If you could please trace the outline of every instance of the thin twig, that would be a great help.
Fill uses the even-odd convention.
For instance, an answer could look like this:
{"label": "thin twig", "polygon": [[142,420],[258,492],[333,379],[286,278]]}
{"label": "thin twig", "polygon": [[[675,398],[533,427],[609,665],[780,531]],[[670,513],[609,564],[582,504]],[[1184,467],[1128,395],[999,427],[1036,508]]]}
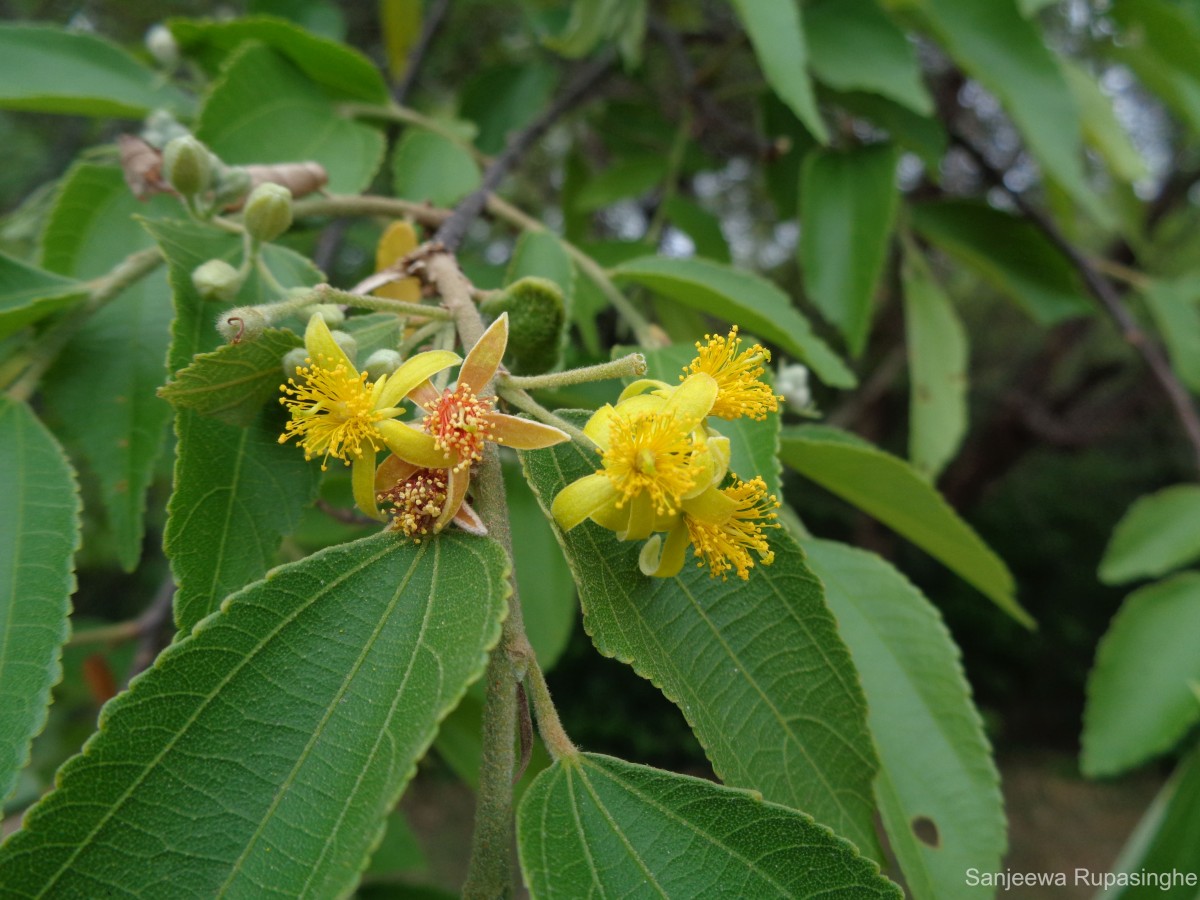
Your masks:
{"label": "thin twig", "polygon": [[341,217],[375,215],[387,217],[408,217],[425,226],[436,228],[449,217],[450,211],[433,207],[426,203],[420,203],[393,198],[370,195],[327,195],[329,196],[307,198],[295,203],[293,215],[297,218],[327,216],[336,218]]}
{"label": "thin twig", "polygon": [[1158,344],[1143,331],[1129,308],[1112,285],[1089,260],[1061,231],[1050,218],[1005,184],[1003,173],[997,170],[973,143],[960,134],[952,134],[954,142],[970,155],[989,182],[1005,191],[1028,220],[1037,227],[1068,260],[1079,274],[1088,290],[1099,302],[1117,326],[1122,338],[1139,353],[1170,403],[1192,447],[1196,465],[1200,469],[1200,419],[1188,391],[1178,379]]}
{"label": "thin twig", "polygon": [[451,0],[434,0],[425,13],[420,36],[410,52],[408,63],[403,76],[392,93],[392,100],[398,105],[403,106],[416,83],[427,55],[440,28],[446,19],[451,5]]}
{"label": "thin twig", "polygon": [[541,115],[528,126],[510,138],[505,150],[486,170],[480,187],[457,205],[450,217],[439,228],[434,239],[452,252],[459,248],[469,227],[483,212],[490,196],[514,167],[557,121],[596,88],[614,67],[615,54],[607,52],[579,70],[569,85]]}

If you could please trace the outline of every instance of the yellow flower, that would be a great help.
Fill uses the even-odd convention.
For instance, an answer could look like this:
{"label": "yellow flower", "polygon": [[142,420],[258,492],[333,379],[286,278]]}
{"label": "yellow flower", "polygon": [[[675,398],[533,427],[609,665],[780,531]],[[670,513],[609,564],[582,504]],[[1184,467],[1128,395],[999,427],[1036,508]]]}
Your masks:
{"label": "yellow flower", "polygon": [[419,465],[435,467],[449,464],[448,459],[429,434],[396,420],[404,411],[401,402],[432,375],[459,362],[458,355],[446,350],[420,353],[401,364],[395,372],[372,383],[356,367],[337,344],[320,314],[312,315],[304,335],[309,365],[297,368],[297,375],[280,388],[286,396],[279,401],[289,409],[291,417],[278,441],[282,443],[295,436],[307,459],[322,456],[324,469],[331,457],[352,465],[352,482],[357,506],[372,517],[383,520],[375,504],[374,480],[376,451],[385,447]]}
{"label": "yellow flower", "polygon": [[706,335],[706,344],[696,343],[698,355],[689,365],[681,379],[690,374],[703,373],[711,375],[718,382],[718,394],[710,414],[728,420],[744,416],[757,420],[765,420],[767,413],[776,411],[782,396],[775,395],[769,386],[761,380],[764,374],[763,362],[770,362],[770,353],[760,345],[756,344],[746,350],[742,350],[737,326],[732,326],[728,336]]}
{"label": "yellow flower", "polygon": [[[394,527],[412,536],[422,531],[409,532],[408,516],[424,524],[425,512],[414,512],[414,501],[401,488],[401,483],[416,476],[420,469],[444,469],[439,475],[419,476],[443,483],[444,499],[418,508],[425,511],[440,503],[441,510],[427,527],[436,534],[453,520],[466,529],[482,531],[484,527],[464,503],[469,483],[471,464],[482,459],[486,441],[524,450],[545,448],[571,439],[568,434],[552,426],[496,411],[494,395],[478,396],[492,380],[503,357],[508,340],[508,318],[505,312],[489,327],[463,361],[455,388],[439,392],[426,380],[408,395],[427,411],[421,423],[425,433],[442,460],[431,464],[424,456],[411,456],[402,449],[392,448],[395,458],[386,459],[375,487],[381,497],[398,509]],[[426,483],[419,490],[432,490]]]}

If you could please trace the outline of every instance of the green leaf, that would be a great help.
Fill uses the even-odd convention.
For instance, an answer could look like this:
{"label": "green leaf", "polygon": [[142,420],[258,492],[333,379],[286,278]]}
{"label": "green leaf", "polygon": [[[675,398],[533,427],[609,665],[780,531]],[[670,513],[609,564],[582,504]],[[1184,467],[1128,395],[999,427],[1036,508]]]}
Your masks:
{"label": "green leaf", "polygon": [[220,79],[211,88],[196,125],[196,136],[207,144],[224,162],[236,165],[316,161],[328,171],[330,192],[357,193],[366,187],[379,167],[385,147],[384,135],[377,128],[341,117],[336,103],[318,85],[285,58],[262,44],[251,44],[230,56]]}
{"label": "green leaf", "polygon": [[1193,392],[1200,393],[1200,277],[1193,275],[1176,279],[1153,281],[1140,292],[1167,348],[1172,366],[1181,381]]}
{"label": "green leaf", "polygon": [[949,54],[968,73],[999,98],[1045,172],[1067,190],[1072,199],[1097,220],[1107,225],[1111,217],[1088,184],[1083,164],[1082,130],[1079,111],[1055,54],[1049,49],[1037,27],[1018,12],[1014,0],[919,0],[922,7]]}
{"label": "green leaf", "polygon": [[556,542],[550,525],[518,466],[505,464],[504,476],[512,533],[518,537],[513,543],[513,563],[524,613],[526,631],[543,671],[551,669],[565,650],[576,622],[577,608],[574,583],[569,568]]}
{"label": "green leaf", "polygon": [[157,108],[168,108],[184,114],[190,110],[190,99],[164,80],[161,74],[143,65],[118,47],[97,36],[42,26],[5,24],[0,26],[0,108],[100,117],[138,118]]}
{"label": "green leaf", "polygon": [[452,534],[416,545],[383,532],[285,566],[230,598],[187,637],[170,648],[129,690],[104,708],[98,734],[58,773],[57,788],[26,816],[24,828],[0,849],[0,881],[10,890],[66,896],[147,896],[184,883],[195,896],[342,896],[350,891],[381,835],[384,821],[444,717],[485,667],[486,651],[497,642],[507,594],[507,559],[502,549],[490,540]]}
{"label": "green leaf", "polygon": [[[945,897],[992,896],[990,888],[973,891],[963,883],[963,873],[972,866],[983,872],[998,872],[1006,846],[1003,802],[992,754],[960,663],[960,654],[937,610],[906,578],[878,556],[840,543],[813,539],[802,542],[811,567],[825,586],[826,597],[860,674],[869,707],[868,723],[881,759],[874,788],[887,832],[913,898],[929,900]],[[921,838],[931,827],[936,838],[932,844]]]}
{"label": "green leaf", "polygon": [[842,332],[853,355],[860,356],[869,335],[875,289],[883,268],[899,196],[895,183],[898,152],[892,145],[877,145],[844,152],[818,150],[809,155],[803,166],[800,205],[801,229],[800,252],[807,293],[826,318]]}
{"label": "green leaf", "polygon": [[[770,538],[775,563],[753,568],[750,580],[719,580],[689,562],[675,579],[642,576],[638,564],[640,542],[618,542],[613,534],[589,521],[564,534],[555,528],[577,583],[586,628],[599,652],[628,663],[680,707],[720,777],[727,784],[761,791],[766,799],[802,810],[856,843],[866,854],[879,858],[872,820],[871,782],[877,763],[865,724],[866,709],[852,664],[824,602],[820,584],[807,568],[801,551],[785,532],[775,531]],[[598,458],[571,444],[520,454],[531,485],[545,510],[564,485],[596,470]],[[586,415],[571,413],[579,423]]]}
{"label": "green leaf", "polygon": [[1151,91],[1163,99],[1195,132],[1200,131],[1200,67],[1194,49],[1200,39],[1200,24],[1180,6],[1160,0],[1120,0],[1111,7],[1110,16],[1122,27],[1121,42],[1109,51],[1114,58],[1130,67]]}
{"label": "green leaf", "polygon": [[831,101],[857,116],[865,119],[887,132],[893,142],[918,155],[925,164],[927,176],[935,183],[939,183],[941,162],[948,146],[948,139],[942,123],[934,116],[923,116],[898,103],[880,95],[862,92],[839,92],[831,95]]}
{"label": "green leaf", "polygon": [[[176,579],[175,622],[185,632],[214,610],[225,596],[260,576],[273,564],[280,539],[291,531],[317,490],[317,466],[307,464],[295,446],[278,444],[283,420],[278,409],[267,409],[249,429],[232,426],[184,408],[176,413],[177,450],[173,492],[163,541]],[[220,342],[213,326],[216,305],[203,301],[196,293],[190,277],[195,267],[210,258],[221,258],[236,266],[243,250],[240,239],[191,222],[151,222],[146,224],[167,257],[176,311],[169,365],[173,371],[186,367],[195,354],[211,350]],[[278,279],[290,287],[321,280],[309,262],[282,248],[267,246],[264,255]],[[236,300],[240,304],[254,304],[275,298],[257,276],[250,277]]]}
{"label": "green leaf", "polygon": [[900,889],[880,875],[877,867],[848,844],[802,813],[763,800],[757,794],[596,754],[582,754],[561,758],[532,784],[520,806],[517,821],[520,864],[533,896],[541,898],[615,897],[744,898],[902,897]]}
{"label": "green leaf", "polygon": [[7,798],[29,756],[29,743],[45,724],[51,689],[61,678],[60,651],[68,633],[69,597],[74,589],[74,554],[80,542],[80,506],[74,472],[60,446],[27,406],[0,394],[0,496],[5,497],[5,527],[0,528],[0,604],[0,801]]}
{"label": "green leaf", "polygon": [[359,359],[364,360],[379,349],[396,349],[401,338],[400,328],[403,323],[399,317],[392,313],[370,313],[349,316],[340,328],[352,335],[356,340]]}
{"label": "green leaf", "polygon": [[972,201],[946,201],[913,205],[910,210],[913,226],[926,238],[970,266],[1025,309],[1040,325],[1051,325],[1068,318],[1091,314],[1095,308],[1086,298],[1077,274],[1069,262],[1033,224],[1002,211]]}
{"label": "green leaf", "polygon": [[76,280],[59,276],[0,253],[0,339],[7,337],[29,324],[62,309],[87,293],[87,288]]}
{"label": "green leaf", "polygon": [[1200,659],[1196,652],[1196,635],[1200,633],[1200,573],[1189,572],[1143,587],[1128,596],[1099,645],[1095,666],[1089,678],[1082,737],[1082,770],[1091,777],[1116,775],[1171,750],[1200,719],[1200,707],[1188,682],[1200,681]]}
{"label": "green leaf", "polygon": [[1093,76],[1085,68],[1065,56],[1061,60],[1070,87],[1081,112],[1084,138],[1106,161],[1111,172],[1120,179],[1131,183],[1148,176],[1148,166],[1115,113],[1112,100],[1100,87]]}
{"label": "green leaf", "polygon": [[937,282],[918,249],[910,244],[906,248],[903,272],[905,326],[910,374],[909,456],[915,469],[933,479],[954,456],[967,430],[968,338],[956,310]]}
{"label": "green leaf", "polygon": [[281,362],[285,354],[304,342],[290,330],[268,329],[256,340],[224,345],[213,351],[197,355],[191,364],[176,374],[175,378],[159,390],[159,395],[177,407],[192,409],[232,425],[249,426],[259,417],[268,401],[279,397],[284,374]]}
{"label": "green leaf", "polygon": [[264,44],[285,57],[310,79],[340,97],[385,104],[390,96],[381,73],[366,56],[340,42],[323,38],[295,24],[276,18],[264,16],[222,21],[212,20],[172,19],[167,24],[183,52],[198,59],[212,72],[216,72],[222,63],[245,43],[252,41]]}
{"label": "green leaf", "polygon": [[485,154],[497,154],[503,150],[509,133],[530,123],[548,103],[558,79],[555,68],[541,62],[505,65],[487,68],[479,72],[464,88],[461,100],[461,115],[475,122],[479,130],[475,145]]}
{"label": "green leaf", "polygon": [[668,171],[668,161],[659,155],[625,159],[597,173],[586,182],[573,197],[573,209],[577,211],[592,212],[627,198],[638,198],[655,189],[663,183]]}
{"label": "green leaf", "polygon": [[[709,419],[709,426],[730,440],[730,470],[745,481],[759,475],[767,485],[768,494],[782,495],[781,477],[782,471],[778,457],[781,428],[781,413],[768,413],[764,422],[743,418],[732,420]],[[641,352],[646,359],[647,369],[644,377],[656,379],[671,384],[677,383],[686,366],[697,356],[694,345],[677,344],[653,349],[637,347],[615,347],[613,351],[614,358],[633,352]],[[744,336],[743,347],[754,341],[748,336]]]}
{"label": "green leaf", "polygon": [[1200,485],[1186,484],[1171,487],[1138,499],[1124,515],[1115,528],[1098,570],[1100,580],[1108,584],[1118,584],[1146,577],[1159,577],[1200,558]]}
{"label": "green leaf", "polygon": [[719,219],[690,199],[677,195],[672,195],[663,202],[663,209],[667,219],[673,227],[687,235],[694,245],[696,255],[727,265],[732,261],[729,246],[723,233]]}
{"label": "green leaf", "polygon": [[818,0],[805,6],[804,17],[813,72],[817,78],[832,87],[844,91],[861,90],[889,98],[918,114],[929,115],[934,112],[934,104],[923,82],[915,47],[900,28],[871,0]]}
{"label": "green leaf", "polygon": [[638,62],[646,28],[646,0],[576,0],[571,7],[570,16],[560,34],[543,38],[543,44],[565,57],[576,59],[586,56],[600,43],[610,40],[616,41],[626,62],[631,65]]}
{"label": "green leaf", "polygon": [[[1174,871],[1186,874],[1200,872],[1200,748],[1194,748],[1181,762],[1149,807],[1110,871],[1117,873],[1147,872],[1168,874]],[[1196,900],[1196,886],[1176,885],[1171,889],[1150,883],[1128,888],[1118,888],[1106,895],[1121,900],[1150,900],[1155,897],[1171,900]]]}
{"label": "green leaf", "polygon": [[611,274],[616,280],[637,283],[684,305],[737,324],[745,330],[777,344],[810,367],[821,380],[833,387],[852,388],[857,383],[854,375],[828,345],[813,333],[810,324],[793,306],[789,297],[773,283],[753,273],[697,258],[681,259],[656,256],[645,256],[623,263],[612,270]]}
{"label": "green leaf", "polygon": [[947,566],[1023,625],[1033,628],[1033,620],[1016,601],[1014,579],[1003,562],[946,502],[933,486],[903,461],[847,433],[823,426],[803,426],[784,430],[780,453],[783,463],[882,522]]}
{"label": "green leaf", "polygon": [[562,291],[567,308],[571,310],[576,281],[576,275],[573,264],[562,243],[554,234],[544,231],[524,231],[518,240],[505,275],[505,285],[510,284],[522,278],[531,276],[545,278],[557,284]]}
{"label": "green leaf", "polygon": [[392,156],[393,190],[396,197],[422,202],[426,201],[435,206],[451,207],[481,184],[481,173],[472,155],[460,145],[440,135],[418,128],[408,128]]}
{"label": "green leaf", "polygon": [[[146,500],[171,416],[170,406],[154,395],[167,376],[164,364],[172,315],[165,272],[159,268],[133,284],[91,317],[65,347],[44,380],[44,396],[56,419],[55,428],[71,448],[86,460],[97,481],[121,566],[132,572],[142,553]],[[143,204],[132,196],[118,168],[81,164],[73,168],[61,186],[43,236],[43,265],[61,274],[82,278],[102,277],[127,255],[154,245],[137,218],[142,215],[163,215],[178,211],[178,200],[163,195]]]}
{"label": "green leaf", "polygon": [[730,0],[749,37],[765,79],[776,94],[787,104],[816,139],[825,144],[830,136],[819,112],[807,70],[808,48],[799,4],[774,0]]}

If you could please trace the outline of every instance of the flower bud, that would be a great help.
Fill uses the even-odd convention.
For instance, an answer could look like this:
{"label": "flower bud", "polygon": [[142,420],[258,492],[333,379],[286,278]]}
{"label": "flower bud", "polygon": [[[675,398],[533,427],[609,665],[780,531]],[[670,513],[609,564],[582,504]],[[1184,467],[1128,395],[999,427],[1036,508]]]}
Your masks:
{"label": "flower bud", "polygon": [[353,363],[356,359],[358,348],[357,340],[351,335],[343,331],[333,329],[330,333],[335,342]]}
{"label": "flower bud", "polygon": [[218,331],[226,341],[233,344],[256,340],[262,333],[268,323],[266,318],[261,311],[254,307],[241,307],[222,312],[217,318],[216,327]]}
{"label": "flower bud", "polygon": [[558,363],[566,322],[565,302],[562,291],[556,283],[545,278],[525,277],[508,286],[500,295],[481,304],[481,310],[488,315],[495,316],[507,311],[509,315],[509,330],[508,353],[513,371],[518,374],[539,374],[549,371]]}
{"label": "flower bud", "polygon": [[[338,304],[314,304],[301,312],[301,318],[308,319],[315,313],[320,314],[326,325],[332,329],[345,323],[346,315]],[[301,293],[309,293],[308,289],[301,289]]]}
{"label": "flower bud", "polygon": [[306,366],[309,358],[308,352],[305,347],[296,347],[286,353],[282,360],[282,366],[285,377],[293,379],[298,381],[301,377],[297,371],[300,368]]}
{"label": "flower bud", "polygon": [[193,285],[203,299],[228,302],[236,297],[244,281],[243,275],[229,263],[219,259],[212,259],[197,267],[192,274]]}
{"label": "flower bud", "polygon": [[380,377],[393,373],[402,364],[402,357],[397,351],[388,349],[380,349],[371,354],[367,359],[363,368],[367,372],[370,382],[378,381]]}
{"label": "flower bud", "polygon": [[243,222],[248,234],[257,241],[269,242],[286,232],[291,225],[293,217],[291,192],[285,187],[271,183],[264,183],[256,187],[251,193],[246,203]]}
{"label": "flower bud", "polygon": [[804,365],[797,363],[780,365],[776,379],[776,388],[788,404],[797,410],[802,410],[810,406],[812,399],[811,391],[809,385],[809,371]]}
{"label": "flower bud", "polygon": [[169,29],[160,23],[150,26],[144,37],[144,45],[148,51],[158,63],[166,68],[173,68],[178,64],[180,57],[178,45]]}
{"label": "flower bud", "polygon": [[206,147],[194,137],[188,135],[172,139],[163,150],[162,172],[168,182],[182,195],[186,197],[194,196],[207,190],[211,183],[213,167],[211,155]]}

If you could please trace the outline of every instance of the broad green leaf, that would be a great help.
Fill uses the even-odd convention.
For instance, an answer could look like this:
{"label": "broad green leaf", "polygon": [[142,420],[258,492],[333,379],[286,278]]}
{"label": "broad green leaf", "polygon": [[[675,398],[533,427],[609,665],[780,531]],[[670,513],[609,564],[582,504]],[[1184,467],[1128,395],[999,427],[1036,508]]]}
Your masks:
{"label": "broad green leaf", "polygon": [[5,338],[29,324],[60,310],[87,293],[87,288],[75,279],[65,278],[0,253],[0,339]]}
{"label": "broad green leaf", "polygon": [[767,83],[797,116],[814,137],[823,144],[829,140],[828,130],[820,115],[807,69],[808,47],[799,4],[774,0],[730,0],[748,35]]}
{"label": "broad green leaf", "polygon": [[1079,110],[1055,54],[1047,46],[1037,26],[1021,16],[1013,0],[920,0],[920,4],[949,54],[968,73],[999,98],[1046,173],[1067,190],[1073,200],[1098,221],[1108,224],[1110,217],[1087,182],[1083,161],[1082,130]]}
{"label": "broad green leaf", "polygon": [[677,194],[666,199],[663,203],[664,213],[672,226],[687,235],[694,245],[696,255],[727,265],[732,261],[729,246],[723,233],[719,219],[693,201]]}
{"label": "broad green leaf", "polygon": [[338,96],[383,104],[388,100],[388,91],[382,75],[367,57],[342,43],[321,37],[295,24],[280,19],[263,16],[222,21],[213,20],[175,19],[167,23],[184,53],[199,59],[211,72],[216,72],[222,63],[245,43],[252,41],[264,44],[285,57],[314,82]]}
{"label": "broad green leaf", "polygon": [[[736,420],[708,419],[709,426],[730,440],[730,470],[745,481],[759,475],[765,481],[769,493],[780,496],[782,471],[778,457],[781,428],[781,413],[768,413],[765,421],[755,421],[744,417]],[[648,350],[638,347],[614,347],[614,358],[633,352],[641,352],[646,359],[647,369],[645,376],[672,384],[677,383],[686,366],[696,357],[696,348],[692,345],[676,344]],[[743,351],[754,341],[750,336],[743,336]]]}
{"label": "broad green leaf", "polygon": [[576,275],[572,261],[560,241],[554,234],[544,231],[525,231],[518,240],[505,274],[505,284],[510,284],[524,277],[533,276],[545,278],[557,284],[562,291],[568,311],[572,308],[576,279]]}
{"label": "broad green leaf", "polygon": [[[1117,873],[1149,872],[1169,874],[1173,872],[1200,873],[1200,748],[1194,748],[1181,762],[1149,807],[1110,871]],[[1104,895],[1115,900],[1150,900],[1155,897],[1170,900],[1195,900],[1197,892],[1196,886],[1177,885],[1168,889],[1152,883],[1116,889]]]}
{"label": "broad green leaf", "polygon": [[[68,445],[86,460],[99,481],[101,496],[122,567],[134,570],[142,551],[146,499],[171,415],[169,406],[154,394],[166,377],[165,362],[172,312],[164,269],[160,267],[129,287],[89,319],[65,347],[44,380],[44,396],[56,419],[55,428]],[[59,274],[88,279],[104,275],[129,254],[154,245],[137,217],[170,214],[178,210],[178,200],[163,195],[143,204],[131,195],[118,168],[79,164],[65,178],[43,234],[43,265]]]}
{"label": "broad green leaf", "polygon": [[578,191],[573,198],[573,208],[577,211],[592,212],[624,199],[641,197],[662,184],[668,172],[668,161],[660,156],[647,156],[623,160],[593,175]]}
{"label": "broad green leaf", "polygon": [[497,641],[507,593],[507,558],[491,540],[451,534],[416,545],[383,532],[289,564],[231,597],[103,710],[98,733],[58,774],[58,787],[26,816],[24,828],[0,849],[0,884],[28,895],[137,897],[185,890],[195,896],[342,896],[353,887],[399,795],[444,717],[485,667],[486,651]]}
{"label": "broad green leaf", "polygon": [[481,174],[477,163],[466,149],[445,137],[420,128],[408,128],[392,156],[393,190],[396,197],[422,202],[428,202],[435,206],[451,207],[481,184]]}
{"label": "broad green leaf", "polygon": [[116,46],[98,36],[43,26],[0,24],[0,108],[101,117],[138,118],[157,108],[165,108],[184,113],[190,111],[190,99],[163,79],[161,74],[145,66]]}
{"label": "broad green leaf", "polygon": [[924,237],[971,267],[1019,304],[1041,325],[1051,325],[1068,318],[1090,314],[1095,307],[1085,297],[1082,285],[1070,263],[1033,224],[1001,211],[972,201],[944,201],[914,205],[910,208],[912,224]]}
{"label": "broad green leaf", "polygon": [[830,99],[837,105],[843,107],[854,115],[865,119],[887,132],[892,142],[918,155],[925,165],[927,175],[935,184],[940,181],[940,166],[949,142],[943,125],[934,115],[923,116],[900,104],[881,95],[857,91],[834,93]]}
{"label": "broad green leaf", "polygon": [[875,289],[881,275],[898,201],[898,192],[895,182],[898,153],[892,145],[877,145],[844,152],[818,150],[809,155],[803,167],[800,204],[801,223],[800,252],[806,290],[813,302],[845,338],[852,355],[859,356],[866,345],[872,319]]}
{"label": "broad green leaf", "polygon": [[246,9],[248,16],[271,16],[285,19],[303,28],[308,32],[335,41],[343,41],[346,37],[347,25],[344,14],[333,0],[249,0]]}
{"label": "broad green leaf", "polygon": [[868,721],[881,761],[874,789],[891,845],[898,858],[912,897],[927,900],[949,897],[990,897],[990,888],[972,889],[963,883],[963,873],[971,866],[985,872],[998,871],[1006,846],[1003,802],[992,754],[960,663],[960,654],[936,609],[904,576],[878,556],[843,544],[815,539],[801,541],[810,565],[825,587],[826,598],[861,677],[869,708]]}
{"label": "broad green leaf", "polygon": [[910,376],[909,456],[914,468],[933,479],[954,456],[967,430],[968,338],[958,314],[915,246],[909,245],[906,249],[903,271],[905,325]]}
{"label": "broad green leaf", "polygon": [[341,117],[335,102],[319,86],[292,63],[268,47],[252,43],[229,57],[221,76],[209,92],[196,126],[196,135],[228,164],[266,164],[309,161],[319,162],[328,172],[330,192],[357,193],[366,187],[380,165],[385,147],[384,135],[377,128]]}
{"label": "broad green leaf", "polygon": [[762,170],[768,195],[772,201],[779,219],[788,219],[796,216],[799,202],[800,171],[802,162],[810,150],[818,146],[817,142],[791,110],[772,92],[763,92],[760,101],[762,128],[765,137],[775,143],[785,140],[791,151],[781,154],[774,154],[762,162]]}
{"label": "broad green leaf", "polygon": [[933,101],[924,85],[915,47],[900,28],[871,0],[818,0],[805,6],[804,17],[813,72],[818,79],[836,89],[844,91],[862,90],[886,97],[921,115],[934,113]]}
{"label": "broad green leaf", "polygon": [[927,481],[903,461],[847,433],[823,426],[803,426],[784,430],[780,451],[783,463],[882,522],[947,566],[1023,625],[1033,628],[1033,620],[1016,601],[1014,579],[1005,565]]}
{"label": "broad green leaf", "polygon": [[1115,527],[1098,571],[1099,579],[1108,584],[1119,584],[1141,578],[1161,576],[1191,563],[1200,557],[1200,485],[1185,484],[1170,487],[1138,499],[1129,509]]}
{"label": "broad green leaf", "polygon": [[1172,366],[1181,381],[1194,393],[1200,393],[1200,277],[1193,275],[1171,280],[1153,280],[1141,293],[1161,337],[1167,348]]}
{"label": "broad green leaf", "polygon": [[538,62],[519,65],[502,65],[481,70],[464,88],[461,100],[461,115],[478,125],[477,147],[484,153],[495,154],[503,150],[509,133],[530,123],[548,103],[557,82],[556,70],[551,66]]}
{"label": "broad green leaf", "polygon": [[[804,564],[803,554],[786,533],[774,530],[770,537],[775,563],[753,568],[749,581],[715,579],[689,560],[676,578],[659,579],[642,576],[638,564],[641,542],[618,542],[613,534],[589,521],[564,534],[555,528],[578,585],[586,629],[600,653],[628,663],[680,707],[720,777],[726,784],[759,790],[766,799],[804,811],[852,841],[869,856],[880,857],[872,824],[871,783],[877,764],[865,723],[866,709],[854,669],[822,597],[820,584]],[[546,511],[562,487],[596,470],[599,458],[573,444],[520,454],[532,487]]]}
{"label": "broad green leaf", "polygon": [[518,843],[521,866],[532,896],[540,898],[619,897],[742,898],[902,897],[900,889],[880,875],[876,865],[805,814],[761,799],[760,795],[596,754],[580,754],[561,758],[532,784],[518,810]]}
{"label": "broad green leaf", "polygon": [[1084,68],[1067,57],[1061,60],[1070,87],[1081,112],[1084,138],[1104,159],[1115,176],[1127,182],[1134,182],[1149,175],[1147,164],[1115,114],[1112,100],[1100,87],[1096,79]]}
{"label": "broad green leaf", "polygon": [[[184,408],[176,416],[177,445],[174,484],[163,542],[178,586],[175,602],[175,622],[185,632],[216,608],[224,597],[260,576],[273,564],[280,539],[292,530],[317,489],[317,466],[308,464],[295,446],[278,444],[283,420],[278,409],[267,409],[250,428],[235,427]],[[220,342],[213,326],[217,305],[202,300],[196,293],[190,277],[195,267],[210,258],[221,258],[235,266],[240,260],[241,242],[236,237],[191,223],[153,221],[147,225],[167,256],[176,314],[168,366],[175,372],[190,364],[194,354],[213,350]],[[266,246],[265,258],[284,285],[295,286],[317,281],[321,277],[308,262],[285,249]],[[236,302],[248,305],[272,299],[270,291],[254,276],[244,286]]]}
{"label": "broad green leaf", "polygon": [[285,376],[281,363],[284,355],[303,344],[301,338],[289,330],[268,329],[256,340],[223,345],[213,351],[197,355],[192,363],[177,373],[171,381],[159,390],[159,395],[178,408],[189,408],[235,426],[250,426],[261,414],[265,405],[280,396],[280,386]]}
{"label": "broad green leaf", "polygon": [[513,563],[522,605],[527,635],[543,670],[552,668],[566,647],[576,622],[577,608],[573,578],[549,523],[518,466],[505,464],[504,476],[512,533],[518,538],[513,541]]}
{"label": "broad green leaf", "polygon": [[697,258],[681,259],[647,255],[624,263],[610,271],[615,279],[639,284],[682,304],[739,325],[745,331],[754,333],[778,345],[809,366],[821,380],[833,387],[852,388],[857,383],[854,375],[828,345],[813,333],[810,324],[792,304],[790,298],[773,283],[753,273]]}
{"label": "broad green leaf", "polygon": [[1059,1],[1057,0],[1017,0],[1019,8],[1023,16],[1030,17],[1035,16],[1040,10]]}
{"label": "broad green leaf", "polygon": [[80,506],[74,472],[60,446],[27,405],[0,395],[0,496],[5,497],[5,526],[0,529],[0,642],[0,802],[7,798],[28,758],[30,741],[44,727],[51,689],[61,678],[60,651],[68,633],[69,597],[74,589],[74,554],[80,542]]}
{"label": "broad green leaf", "polygon": [[1200,707],[1188,682],[1200,681],[1200,659],[1196,652],[1196,635],[1200,633],[1200,573],[1188,572],[1143,587],[1128,596],[1099,644],[1095,666],[1089,678],[1082,737],[1082,770],[1091,777],[1116,775],[1171,750],[1200,719]]}

